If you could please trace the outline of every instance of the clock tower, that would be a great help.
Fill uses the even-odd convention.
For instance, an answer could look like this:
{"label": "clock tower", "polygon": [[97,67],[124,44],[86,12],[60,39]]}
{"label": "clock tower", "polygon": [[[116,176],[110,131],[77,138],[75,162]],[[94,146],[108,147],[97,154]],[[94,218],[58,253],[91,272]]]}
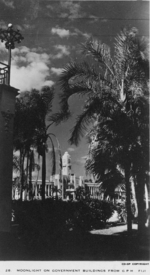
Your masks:
{"label": "clock tower", "polygon": [[65,152],[63,156],[62,157],[62,166],[63,166],[62,170],[62,174],[68,176],[72,175],[71,174],[71,158],[68,152]]}

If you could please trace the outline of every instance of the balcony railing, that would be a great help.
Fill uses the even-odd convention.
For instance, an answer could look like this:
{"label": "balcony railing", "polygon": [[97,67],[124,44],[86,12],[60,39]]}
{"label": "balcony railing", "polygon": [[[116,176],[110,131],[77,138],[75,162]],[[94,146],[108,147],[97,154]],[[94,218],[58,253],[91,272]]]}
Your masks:
{"label": "balcony railing", "polygon": [[9,66],[1,62],[0,63],[0,84],[4,84],[8,85],[9,83],[8,84],[9,80]]}

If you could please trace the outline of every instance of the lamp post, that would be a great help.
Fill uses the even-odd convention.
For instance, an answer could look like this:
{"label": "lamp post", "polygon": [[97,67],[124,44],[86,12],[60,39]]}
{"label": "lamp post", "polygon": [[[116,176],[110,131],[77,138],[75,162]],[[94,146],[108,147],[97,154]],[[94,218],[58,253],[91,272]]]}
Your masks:
{"label": "lamp post", "polygon": [[11,50],[15,48],[15,42],[19,43],[24,39],[19,30],[15,30],[14,31],[13,26],[12,24],[8,24],[8,28],[6,29],[0,29],[0,38],[1,42],[5,42],[5,46],[7,50],[8,48],[8,54],[9,52],[8,59],[9,72],[8,75],[8,85],[10,85],[10,77],[11,61]]}

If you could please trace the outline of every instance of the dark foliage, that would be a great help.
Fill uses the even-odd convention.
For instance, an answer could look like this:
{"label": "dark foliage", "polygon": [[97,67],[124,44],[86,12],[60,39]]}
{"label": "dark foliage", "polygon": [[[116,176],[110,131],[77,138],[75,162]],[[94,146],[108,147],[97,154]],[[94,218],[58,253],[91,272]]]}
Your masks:
{"label": "dark foliage", "polygon": [[[115,210],[117,210],[119,218],[120,223],[121,222],[125,222],[126,224],[127,220],[127,213],[125,201],[120,202],[122,203],[117,203],[114,207]],[[132,221],[136,220],[135,219],[134,217],[135,215],[135,205],[132,201],[131,204],[131,213]]]}
{"label": "dark foliage", "polygon": [[101,228],[105,227],[106,220],[112,215],[113,211],[113,206],[109,203],[104,201],[92,200],[85,200],[78,202],[64,202],[60,200],[48,199],[44,201],[27,201],[23,202],[17,201],[13,202],[13,214],[15,223],[19,223],[19,234],[28,242],[34,245],[35,241],[43,240],[43,243],[47,235],[53,236],[53,240],[56,240],[58,236],[67,234],[67,232],[74,230],[78,232],[88,231],[93,228]]}

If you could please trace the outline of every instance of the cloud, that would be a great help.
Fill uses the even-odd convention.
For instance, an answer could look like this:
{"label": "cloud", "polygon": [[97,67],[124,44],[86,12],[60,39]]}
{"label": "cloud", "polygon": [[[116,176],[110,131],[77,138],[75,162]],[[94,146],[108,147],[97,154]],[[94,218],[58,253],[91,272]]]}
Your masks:
{"label": "cloud", "polygon": [[63,11],[60,15],[60,17],[66,18],[67,17],[69,19],[73,20],[77,18],[85,16],[85,13],[81,12],[81,6],[79,2],[75,2],[71,0],[69,1],[62,1],[60,2],[62,9],[62,10],[66,10],[66,13],[64,12]]}
{"label": "cloud", "polygon": [[50,5],[49,2],[46,6],[46,11],[45,11],[47,16],[51,17],[68,19],[70,22],[70,20],[72,21],[77,18],[87,17],[86,16],[86,12],[81,10],[81,5],[80,1],[74,1],[70,0],[66,1],[67,0],[63,0],[61,1],[50,1]]}
{"label": "cloud", "polygon": [[85,164],[86,161],[88,157],[86,154],[86,156],[82,156],[80,160],[81,163],[84,164]]}
{"label": "cloud", "polygon": [[[74,29],[78,31],[72,32],[70,30],[59,28],[61,27],[57,26],[56,27],[51,29],[51,33],[53,34],[57,34],[60,38],[68,37],[67,38],[70,36],[77,36],[79,33],[79,31],[78,29]],[[86,33],[84,33],[80,32],[80,34],[81,34],[86,36]]]}
{"label": "cloud", "polygon": [[8,25],[2,20],[0,20],[0,28],[4,29],[8,27]]}
{"label": "cloud", "polygon": [[57,52],[58,50],[58,53],[54,55],[50,56],[54,59],[58,59],[61,58],[65,55],[68,56],[70,54],[69,47],[68,47],[64,45],[55,45],[54,47]]}
{"label": "cloud", "polygon": [[85,32],[85,33],[76,28],[74,30],[75,33],[74,34],[78,35],[82,35],[83,36],[87,39],[89,39],[91,36],[91,34],[89,34]]}
{"label": "cloud", "polygon": [[62,38],[67,37],[70,35],[70,31],[65,29],[62,29],[58,27],[54,28],[52,28],[51,32],[52,34],[56,34],[60,37]]}
{"label": "cloud", "polygon": [[71,147],[70,146],[67,150],[67,151],[72,152],[76,151],[75,150],[75,148]]}
{"label": "cloud", "polygon": [[69,55],[70,54],[69,47],[68,47],[64,45],[56,45],[55,48],[56,50],[60,51],[60,54],[65,55]]}
{"label": "cloud", "polygon": [[101,22],[103,23],[107,23],[108,21],[108,19],[102,19]]}
{"label": "cloud", "polygon": [[39,9],[40,3],[39,5],[39,0],[31,0],[31,18],[37,18],[38,17]]}
{"label": "cloud", "polygon": [[27,22],[23,24],[23,28],[26,30],[31,30],[35,29],[36,26],[33,24],[27,23]]}
{"label": "cloud", "polygon": [[8,53],[8,51],[5,47],[5,43],[2,43],[0,40],[0,54]]}
{"label": "cloud", "polygon": [[84,157],[79,158],[72,162],[75,164],[80,165],[85,165],[85,162],[87,158],[87,156],[82,156]]}
{"label": "cloud", "polygon": [[63,69],[64,68],[58,68],[52,67],[51,70],[52,73],[58,75],[58,76],[62,73]]}
{"label": "cloud", "polygon": [[87,155],[83,156],[80,158],[85,160],[89,157]]}
{"label": "cloud", "polygon": [[89,20],[90,18],[89,23],[94,23],[98,21],[100,19],[98,17],[93,15],[89,15]]}
{"label": "cloud", "polygon": [[14,9],[15,8],[14,5],[14,1],[12,0],[0,0],[8,7]]}
{"label": "cloud", "polygon": [[[31,49],[27,48],[29,47],[22,46],[22,47],[16,48],[12,51],[12,55],[11,76],[11,85],[17,88],[21,91],[30,90],[33,88],[39,89],[43,86],[51,86],[55,83],[51,80],[49,80],[50,76],[50,71],[48,66],[50,62],[50,58],[48,54],[44,53],[40,53],[36,52]],[[5,48],[3,43],[0,43],[0,53],[3,57],[7,52]],[[7,65],[7,61],[3,60],[4,61]]]}
{"label": "cloud", "polygon": [[28,20],[26,21],[36,19],[38,17],[40,9],[40,0],[32,0],[28,1],[29,3],[29,9],[28,14],[26,19]]}
{"label": "cloud", "polygon": [[82,156],[78,161],[79,163],[84,164],[85,164],[87,157],[88,156]]}
{"label": "cloud", "polygon": [[54,6],[50,4],[46,5],[46,8],[52,10],[53,11],[54,10]]}
{"label": "cloud", "polygon": [[102,17],[98,17],[93,15],[90,15],[89,18],[89,20],[90,18],[89,23],[94,23],[100,21],[102,23],[107,23],[108,21],[108,19]]}

